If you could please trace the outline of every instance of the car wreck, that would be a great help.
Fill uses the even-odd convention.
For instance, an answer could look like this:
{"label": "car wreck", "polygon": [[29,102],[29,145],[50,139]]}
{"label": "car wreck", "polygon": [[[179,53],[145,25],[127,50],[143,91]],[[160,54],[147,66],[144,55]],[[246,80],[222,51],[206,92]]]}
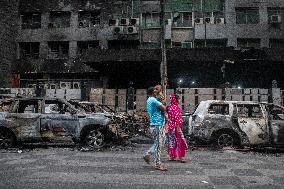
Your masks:
{"label": "car wreck", "polygon": [[189,122],[190,127],[189,131],[194,140],[207,143],[212,144],[221,148],[226,147],[265,146],[284,147],[284,108],[280,106],[266,103],[262,103],[246,101],[223,101],[209,100],[207,101],[202,101],[197,108],[192,116],[192,120]]}
{"label": "car wreck", "polygon": [[15,98],[9,106],[9,110],[0,112],[0,148],[6,148],[14,146],[17,142],[30,143],[37,143],[41,142],[48,143],[78,143],[82,145],[94,148],[100,148],[104,146],[108,140],[120,140],[112,130],[111,121],[111,116],[107,113],[96,113],[88,114],[76,108],[65,100],[53,98]]}
{"label": "car wreck", "polygon": [[141,135],[149,137],[148,128],[148,118],[146,113],[142,112],[131,114],[124,112],[116,112],[110,107],[106,105],[98,104],[94,102],[86,102],[68,101],[77,108],[89,114],[95,113],[99,113],[108,114],[111,119],[111,122],[108,127],[109,127],[112,132],[116,134],[119,138],[124,139],[128,139],[138,135]]}

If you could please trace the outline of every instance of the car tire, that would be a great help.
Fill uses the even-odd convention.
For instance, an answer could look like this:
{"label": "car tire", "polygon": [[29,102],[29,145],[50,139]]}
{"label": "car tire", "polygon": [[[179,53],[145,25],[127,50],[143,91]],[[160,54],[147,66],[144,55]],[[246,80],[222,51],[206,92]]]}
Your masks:
{"label": "car tire", "polygon": [[0,149],[5,149],[10,148],[14,146],[16,141],[15,138],[14,134],[10,131],[6,129],[0,129]]}
{"label": "car tire", "polygon": [[221,132],[223,133],[218,133],[215,138],[214,141],[214,145],[218,148],[222,149],[223,148],[236,148],[238,145],[237,137],[233,134],[229,132]]}
{"label": "car tire", "polygon": [[84,139],[84,146],[95,149],[98,149],[104,147],[106,144],[106,139],[105,135],[101,130],[97,129],[89,129],[84,136],[83,141]]}

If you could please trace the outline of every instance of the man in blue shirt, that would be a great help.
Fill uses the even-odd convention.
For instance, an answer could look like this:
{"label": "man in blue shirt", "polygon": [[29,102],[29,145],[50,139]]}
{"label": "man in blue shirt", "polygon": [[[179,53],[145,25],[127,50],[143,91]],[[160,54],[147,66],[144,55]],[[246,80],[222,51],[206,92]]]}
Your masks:
{"label": "man in blue shirt", "polygon": [[149,97],[147,100],[147,111],[149,115],[150,119],[150,131],[152,134],[154,138],[154,143],[149,150],[148,150],[143,158],[149,165],[150,161],[150,156],[153,155],[155,160],[155,168],[161,171],[166,171],[167,169],[164,164],[161,163],[161,157],[164,141],[164,129],[165,121],[164,112],[166,108],[160,101],[159,102],[155,96],[155,92],[156,92],[154,87],[150,87],[147,91],[147,93]]}

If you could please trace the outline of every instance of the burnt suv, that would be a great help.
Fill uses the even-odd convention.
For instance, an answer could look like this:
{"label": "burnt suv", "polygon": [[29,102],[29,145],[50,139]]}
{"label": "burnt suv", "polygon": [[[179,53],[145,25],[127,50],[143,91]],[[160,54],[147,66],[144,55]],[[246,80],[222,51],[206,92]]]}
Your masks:
{"label": "burnt suv", "polygon": [[111,121],[107,114],[100,113],[98,114],[87,114],[77,109],[65,100],[48,98],[20,98],[14,100],[10,107],[9,111],[4,112],[0,112],[0,148],[5,148],[13,146],[17,142],[28,142],[62,143],[77,143],[79,142],[84,145],[95,148],[99,148],[104,146],[107,139],[112,137],[112,133],[108,127]]}
{"label": "burnt suv", "polygon": [[280,106],[267,103],[261,103],[246,101],[223,101],[209,100],[207,101],[202,101],[197,108],[192,116],[192,120],[190,124],[190,135],[197,141],[201,142],[212,143],[221,148],[226,147],[260,146],[271,146],[284,147],[284,108]]}

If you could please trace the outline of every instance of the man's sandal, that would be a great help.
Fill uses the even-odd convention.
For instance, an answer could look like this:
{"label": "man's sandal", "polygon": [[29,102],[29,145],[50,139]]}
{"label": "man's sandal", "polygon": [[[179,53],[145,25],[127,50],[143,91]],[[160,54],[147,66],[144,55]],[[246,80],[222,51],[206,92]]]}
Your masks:
{"label": "man's sandal", "polygon": [[147,155],[143,156],[144,161],[148,164],[150,164],[150,155]]}
{"label": "man's sandal", "polygon": [[167,169],[165,165],[161,164],[160,165],[156,165],[155,168],[157,170],[163,171],[167,171]]}

